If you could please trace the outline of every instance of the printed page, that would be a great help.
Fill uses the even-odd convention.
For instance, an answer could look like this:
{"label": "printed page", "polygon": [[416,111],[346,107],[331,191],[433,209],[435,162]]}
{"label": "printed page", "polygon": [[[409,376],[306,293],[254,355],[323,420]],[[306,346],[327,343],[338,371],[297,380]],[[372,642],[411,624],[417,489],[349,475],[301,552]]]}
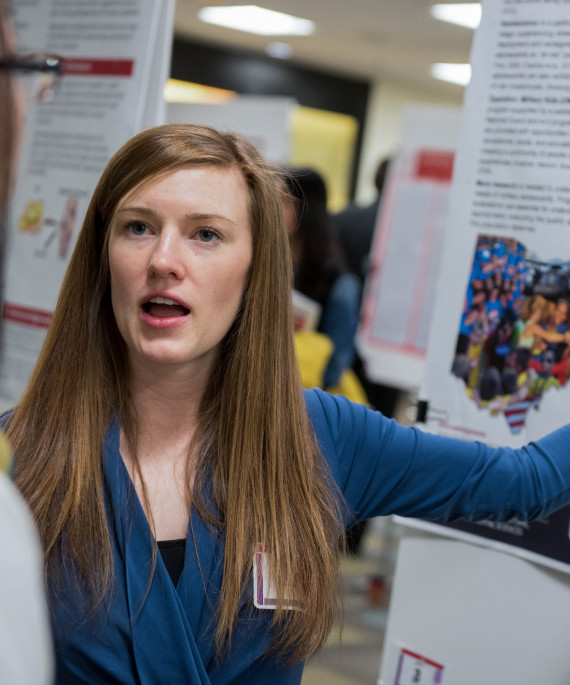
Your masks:
{"label": "printed page", "polygon": [[423,376],[428,334],[433,311],[437,278],[439,271],[449,193],[460,121],[460,108],[416,106],[406,109],[403,119],[399,149],[391,161],[378,215],[371,251],[371,268],[365,287],[361,317],[357,338],[357,347],[365,363],[367,376],[373,381],[405,389],[419,389]]}
{"label": "printed page", "polygon": [[546,433],[568,420],[570,339],[570,141],[570,2],[504,0],[484,3],[482,22],[474,40],[472,56],[473,76],[466,95],[461,134],[456,159],[445,242],[422,395],[429,403],[428,427],[439,432],[517,446]]}
{"label": "printed page", "polygon": [[169,61],[173,9],[171,1],[119,0],[96,2],[89,0],[31,0],[12,5],[18,50],[22,52],[47,52],[63,57],[64,71],[50,100],[36,104],[28,103],[17,181],[10,208],[5,275],[3,356],[0,374],[0,394],[9,404],[18,398],[35,363],[92,190],[112,154],[143,125],[152,124],[144,114],[147,110],[155,115],[159,110],[154,101],[150,110],[149,98],[161,98],[160,80],[167,72]]}
{"label": "printed page", "polygon": [[[466,95],[461,134],[457,153],[434,317],[429,339],[425,380],[421,395],[428,403],[426,429],[440,434],[516,447],[535,439],[568,422],[570,354],[570,1],[549,2],[536,0],[495,0],[484,4],[482,21],[475,38],[472,55],[473,78]],[[532,524],[521,521],[442,524],[408,521],[408,525],[426,526],[442,534],[478,542],[570,573],[570,506]]]}

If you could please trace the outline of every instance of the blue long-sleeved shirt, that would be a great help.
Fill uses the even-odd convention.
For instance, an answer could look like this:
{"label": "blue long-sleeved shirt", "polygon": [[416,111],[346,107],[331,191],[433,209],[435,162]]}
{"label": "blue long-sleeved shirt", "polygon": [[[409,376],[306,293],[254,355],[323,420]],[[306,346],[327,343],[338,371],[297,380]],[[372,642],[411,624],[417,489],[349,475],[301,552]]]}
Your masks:
{"label": "blue long-sleeved shirt", "polygon": [[[225,536],[206,527],[193,511],[183,571],[175,588],[159,554],[152,583],[148,586],[148,566],[151,553],[151,533],[142,508],[119,453],[119,425],[112,426],[106,440],[103,461],[115,566],[115,582],[111,602],[94,619],[84,620],[82,589],[69,584],[53,611],[58,685],[104,682],[108,685],[149,685],[161,682],[231,685],[299,684],[303,665],[288,666],[265,654],[271,640],[271,610],[259,610],[244,598],[229,655],[216,662],[214,651],[215,606],[221,587]],[[570,502],[570,425],[522,449],[498,448],[428,434],[414,428],[404,427],[363,406],[315,389],[305,392],[308,413],[325,459],[348,505],[347,526],[370,516],[392,514],[439,519],[538,518]]]}

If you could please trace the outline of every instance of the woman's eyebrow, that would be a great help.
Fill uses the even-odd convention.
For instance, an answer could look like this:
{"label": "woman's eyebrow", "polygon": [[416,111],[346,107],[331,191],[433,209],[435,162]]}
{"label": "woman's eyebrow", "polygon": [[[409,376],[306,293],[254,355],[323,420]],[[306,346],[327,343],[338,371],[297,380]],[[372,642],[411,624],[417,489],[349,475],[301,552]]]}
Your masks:
{"label": "woman's eyebrow", "polygon": [[134,212],[150,216],[154,215],[154,211],[150,208],[138,206],[128,206],[117,209],[117,214],[127,212]]}
{"label": "woman's eyebrow", "polygon": [[201,213],[197,212],[195,213],[190,213],[186,214],[186,219],[190,221],[201,221],[211,219],[218,219],[222,220],[227,221],[237,226],[236,222],[227,216],[211,213]]}
{"label": "woman's eyebrow", "polygon": [[[211,213],[196,212],[194,213],[189,213],[184,216],[187,221],[202,221],[210,219],[219,219],[237,225],[235,221],[227,216]],[[150,208],[142,206],[126,206],[118,209],[116,213],[124,213],[133,212],[149,216],[154,216],[155,212]]]}

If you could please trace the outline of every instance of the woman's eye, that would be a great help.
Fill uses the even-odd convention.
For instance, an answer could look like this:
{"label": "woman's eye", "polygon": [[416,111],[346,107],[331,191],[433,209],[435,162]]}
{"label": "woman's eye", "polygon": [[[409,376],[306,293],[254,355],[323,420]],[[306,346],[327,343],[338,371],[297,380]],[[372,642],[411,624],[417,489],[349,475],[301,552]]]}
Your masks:
{"label": "woman's eye", "polygon": [[126,227],[129,233],[136,236],[141,236],[145,234],[148,229],[147,225],[141,222],[133,221],[128,223]]}
{"label": "woman's eye", "polygon": [[201,229],[197,232],[197,236],[200,241],[206,243],[212,242],[220,237],[214,230],[207,228],[203,228],[205,229]]}

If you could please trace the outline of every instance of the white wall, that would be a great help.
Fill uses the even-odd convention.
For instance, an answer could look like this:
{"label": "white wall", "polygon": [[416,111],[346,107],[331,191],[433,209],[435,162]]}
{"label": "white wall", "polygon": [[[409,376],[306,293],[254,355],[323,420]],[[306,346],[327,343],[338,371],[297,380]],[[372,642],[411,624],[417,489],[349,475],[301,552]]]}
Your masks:
{"label": "white wall", "polygon": [[399,144],[401,116],[405,107],[415,104],[452,105],[461,107],[464,91],[458,86],[456,96],[439,95],[427,89],[423,89],[398,82],[383,81],[372,87],[366,119],[361,157],[358,175],[356,201],[360,204],[370,203],[375,197],[374,177],[378,164],[384,157],[393,153]]}

